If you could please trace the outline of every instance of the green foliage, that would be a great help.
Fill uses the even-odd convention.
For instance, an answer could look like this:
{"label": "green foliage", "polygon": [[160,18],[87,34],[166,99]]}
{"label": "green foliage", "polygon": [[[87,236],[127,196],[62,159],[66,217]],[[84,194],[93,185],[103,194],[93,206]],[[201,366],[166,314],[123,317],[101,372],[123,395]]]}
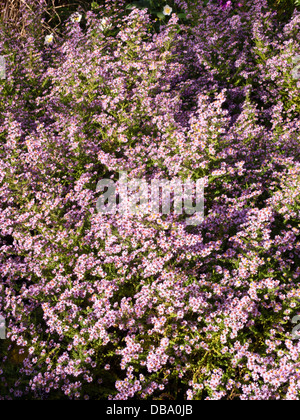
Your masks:
{"label": "green foliage", "polygon": [[269,4],[270,8],[277,11],[279,20],[287,22],[292,15],[295,9],[295,7],[300,7],[300,0],[269,0]]}

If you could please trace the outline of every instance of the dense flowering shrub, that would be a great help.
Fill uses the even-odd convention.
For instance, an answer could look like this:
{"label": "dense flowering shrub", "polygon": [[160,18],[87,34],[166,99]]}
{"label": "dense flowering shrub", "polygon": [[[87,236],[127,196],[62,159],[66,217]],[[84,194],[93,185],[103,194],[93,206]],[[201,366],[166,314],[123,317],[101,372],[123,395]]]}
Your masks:
{"label": "dense flowering shrub", "polygon": [[[62,36],[42,33],[43,1],[34,1],[35,15],[24,9],[28,23],[26,38],[22,39],[7,25],[1,28],[0,53],[6,57],[8,78],[0,81],[0,193],[0,315],[6,318],[7,340],[0,340],[0,399],[175,399],[300,399],[300,340],[294,339],[292,320],[299,309],[300,241],[299,80],[292,76],[294,57],[300,54],[299,39],[300,14],[295,11],[288,24],[280,24],[264,0],[258,0],[220,7],[219,2],[207,3],[175,0],[176,8],[186,14],[186,24],[172,13],[156,33],[148,9],[125,9],[125,2],[107,2],[106,8],[68,19]],[[162,179],[205,179],[205,219],[200,226],[188,226],[185,215],[129,215],[96,213],[97,181],[108,177],[118,183],[119,170],[127,171],[129,178]]]}

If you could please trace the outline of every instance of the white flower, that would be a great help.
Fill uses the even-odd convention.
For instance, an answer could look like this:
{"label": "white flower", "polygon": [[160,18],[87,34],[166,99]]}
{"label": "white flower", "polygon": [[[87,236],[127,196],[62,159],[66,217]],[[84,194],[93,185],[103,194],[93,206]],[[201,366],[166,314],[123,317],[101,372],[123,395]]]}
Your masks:
{"label": "white flower", "polygon": [[45,45],[49,45],[53,43],[54,37],[53,33],[52,35],[51,33],[49,36],[48,34],[45,38],[45,42],[44,43]]}
{"label": "white flower", "polygon": [[300,64],[298,64],[292,71],[292,75],[293,79],[297,79],[296,80],[300,79]]}
{"label": "white flower", "polygon": [[108,18],[104,17],[105,18],[101,19],[99,27],[101,31],[103,31],[107,29],[110,29],[112,26],[113,25],[107,22],[109,22]]}
{"label": "white flower", "polygon": [[[6,77],[6,63],[5,58],[4,56],[0,56],[0,79],[5,79]],[[1,322],[1,318],[0,316],[0,320]]]}
{"label": "white flower", "polygon": [[166,5],[163,10],[163,14],[166,16],[170,16],[172,12],[172,10],[173,10],[170,6]]}
{"label": "white flower", "polygon": [[80,23],[80,22],[82,19],[82,15],[80,13],[76,12],[71,15],[71,20],[73,23],[76,22]]}
{"label": "white flower", "polygon": [[292,62],[295,63],[295,64],[300,62],[300,55],[296,55],[296,56],[292,58]]}
{"label": "white flower", "polygon": [[300,55],[296,55],[296,56],[292,58],[292,62],[297,65],[293,68],[292,73],[292,77],[297,80],[300,79]]}

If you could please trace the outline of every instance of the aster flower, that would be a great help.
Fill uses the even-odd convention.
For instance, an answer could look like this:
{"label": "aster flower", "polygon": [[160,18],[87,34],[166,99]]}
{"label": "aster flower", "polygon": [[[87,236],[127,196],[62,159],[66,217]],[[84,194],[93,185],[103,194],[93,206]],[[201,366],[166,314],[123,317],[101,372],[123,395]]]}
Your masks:
{"label": "aster flower", "polygon": [[230,1],[225,2],[225,0],[219,0],[220,5],[222,8],[224,10],[231,6],[232,4],[232,2]]}
{"label": "aster flower", "polygon": [[163,14],[166,16],[170,16],[172,14],[172,10],[173,10],[170,6],[166,5],[163,10]]}

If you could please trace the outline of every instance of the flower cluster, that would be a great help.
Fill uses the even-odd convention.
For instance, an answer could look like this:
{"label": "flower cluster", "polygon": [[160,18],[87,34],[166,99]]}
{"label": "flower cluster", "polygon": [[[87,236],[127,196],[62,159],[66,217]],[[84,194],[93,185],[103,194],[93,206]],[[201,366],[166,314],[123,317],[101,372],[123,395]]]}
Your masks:
{"label": "flower cluster", "polygon": [[[0,81],[0,316],[6,321],[6,340],[0,340],[0,399],[108,399],[112,400],[178,398],[193,399],[300,400],[300,341],[293,338],[293,317],[299,314],[300,206],[299,80],[293,77],[294,58],[300,55],[299,37],[300,15],[297,11],[287,23],[280,23],[268,7],[266,0],[254,0],[238,7],[223,3],[175,0],[176,8],[186,11],[189,24],[182,24],[170,6],[165,7],[164,14],[170,16],[158,34],[153,32],[151,19],[146,9],[133,8],[124,13],[125,1],[121,0],[116,11],[115,2],[109,1],[98,11],[72,15],[59,35],[45,35],[43,31],[43,7],[36,15],[24,6],[29,32],[22,43],[14,27],[0,28],[0,52],[7,62],[7,78]],[[186,214],[97,214],[97,182],[104,178],[118,182],[119,171],[126,171],[129,179],[205,179],[205,219],[199,226],[188,226]]]}

